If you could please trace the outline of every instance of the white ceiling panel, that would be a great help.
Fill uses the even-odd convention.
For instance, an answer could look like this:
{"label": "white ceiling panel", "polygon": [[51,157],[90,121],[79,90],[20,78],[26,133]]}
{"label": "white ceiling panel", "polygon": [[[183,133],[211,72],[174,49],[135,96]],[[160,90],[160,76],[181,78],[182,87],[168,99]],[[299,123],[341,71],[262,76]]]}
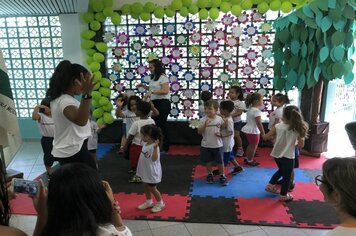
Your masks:
{"label": "white ceiling panel", "polygon": [[76,13],[84,10],[83,5],[87,6],[89,0],[0,0],[0,16],[12,16],[35,15],[54,15],[61,14]]}

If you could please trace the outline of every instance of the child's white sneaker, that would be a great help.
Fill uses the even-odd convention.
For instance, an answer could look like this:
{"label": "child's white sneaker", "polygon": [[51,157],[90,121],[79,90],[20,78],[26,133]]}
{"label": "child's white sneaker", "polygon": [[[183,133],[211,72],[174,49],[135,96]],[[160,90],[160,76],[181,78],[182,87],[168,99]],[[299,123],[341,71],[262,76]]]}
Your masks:
{"label": "child's white sneaker", "polygon": [[154,203],[153,202],[150,204],[146,202],[142,204],[137,207],[139,210],[143,210],[154,207]]}
{"label": "child's white sneaker", "polygon": [[162,204],[158,203],[150,210],[154,213],[156,213],[161,211],[165,208],[165,204],[163,202]]}

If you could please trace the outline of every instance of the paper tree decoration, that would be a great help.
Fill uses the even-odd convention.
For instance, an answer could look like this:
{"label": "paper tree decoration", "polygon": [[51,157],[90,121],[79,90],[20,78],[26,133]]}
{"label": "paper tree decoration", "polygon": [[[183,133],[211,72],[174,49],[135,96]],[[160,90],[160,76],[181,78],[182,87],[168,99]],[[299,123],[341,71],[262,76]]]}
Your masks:
{"label": "paper tree decoration", "polygon": [[352,71],[354,63],[351,58],[355,50],[353,43],[355,13],[355,6],[354,1],[316,0],[304,6],[287,16],[275,22],[276,32],[275,41],[273,45],[273,49],[275,62],[274,69],[274,86],[279,90],[289,90],[296,86],[301,91],[306,84],[310,88],[317,84],[320,79],[327,81],[337,78],[343,78],[346,84],[350,83],[354,78]]}

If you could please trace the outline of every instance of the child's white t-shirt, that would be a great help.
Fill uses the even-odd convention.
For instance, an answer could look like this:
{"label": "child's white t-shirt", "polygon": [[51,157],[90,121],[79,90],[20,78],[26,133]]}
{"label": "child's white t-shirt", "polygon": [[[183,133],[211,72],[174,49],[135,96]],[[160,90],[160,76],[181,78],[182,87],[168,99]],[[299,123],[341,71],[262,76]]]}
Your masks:
{"label": "child's white t-shirt", "polygon": [[220,133],[220,128],[223,123],[224,123],[223,119],[219,116],[215,115],[215,118],[211,119],[206,116],[201,119],[199,125],[199,127],[203,127],[205,125],[205,121],[208,120],[210,121],[208,125],[202,134],[203,139],[202,137],[201,145],[202,147],[211,148],[215,148],[222,147],[223,145],[222,139],[219,137],[215,135],[219,133]]}
{"label": "child's white t-shirt", "polygon": [[142,150],[140,155],[136,172],[136,175],[140,177],[144,183],[151,183],[155,184],[161,182],[162,174],[162,170],[160,160],[160,151],[159,147],[157,147],[158,157],[156,161],[152,161],[152,157],[154,149],[154,143],[148,145],[144,142],[143,145]]}
{"label": "child's white t-shirt", "polygon": [[[169,83],[169,80],[167,76],[163,74],[162,74],[156,82],[154,79],[152,79],[150,80],[149,85],[149,89],[152,93],[152,91],[160,90],[162,89],[161,84],[168,83]],[[168,94],[151,94],[150,98],[152,99],[150,100],[165,99],[169,99],[170,97],[170,95]]]}
{"label": "child's white t-shirt", "polygon": [[155,124],[154,120],[151,118],[147,118],[149,119],[140,119],[134,122],[129,130],[128,135],[134,135],[134,138],[132,142],[133,143],[137,145],[142,145],[142,140],[141,131],[140,133],[141,127],[142,127],[146,125]]}
{"label": "child's white t-shirt", "polygon": [[283,113],[283,109],[284,107],[282,106],[278,108],[277,109],[270,113],[268,129],[271,129],[273,126],[277,118],[280,121],[278,122],[282,122]]}
{"label": "child's white t-shirt", "polygon": [[38,113],[39,116],[41,117],[39,122],[37,122],[39,129],[40,132],[43,137],[54,137],[54,122],[52,118],[42,113]]}
{"label": "child's white t-shirt", "polygon": [[272,152],[271,151],[271,156],[276,158],[280,158],[285,157],[285,158],[294,159],[295,157],[295,146],[297,139],[299,135],[297,132],[289,129],[289,124],[279,123],[275,125],[276,131],[276,138]]}
{"label": "child's white t-shirt", "polygon": [[126,123],[126,137],[128,136],[128,132],[130,129],[132,125],[135,121],[139,120],[139,117],[133,112],[127,109],[128,110],[123,111],[124,117],[123,117]]}
{"label": "child's white t-shirt", "polygon": [[91,136],[88,137],[88,150],[93,150],[97,149],[98,143],[98,130],[99,128],[96,122],[92,120],[90,121],[91,131]]}
{"label": "child's white t-shirt", "polygon": [[63,158],[69,157],[79,152],[83,144],[84,140],[91,136],[90,122],[88,121],[85,126],[80,126],[69,120],[64,116],[63,112],[66,107],[71,106],[79,107],[81,103],[73,97],[67,94],[63,94],[51,102],[51,110],[52,118],[54,122],[54,138],[52,154],[54,157]]}
{"label": "child's white t-shirt", "polygon": [[230,152],[233,150],[234,144],[234,123],[232,117],[230,116],[227,120],[227,127],[222,129],[221,128],[221,133],[223,136],[227,134],[232,132],[232,134],[231,135],[226,137],[222,137],[223,145],[224,152]]}
{"label": "child's white t-shirt", "polygon": [[[246,110],[246,106],[244,102],[239,100],[233,100],[235,101],[230,100],[234,103],[234,108],[233,112],[234,112],[239,109],[240,110]],[[241,115],[239,116],[232,117],[234,123],[242,121],[241,120]]]}
{"label": "child's white t-shirt", "polygon": [[258,108],[254,107],[252,107],[248,109],[246,117],[246,125],[240,130],[243,132],[249,134],[260,134],[260,131],[257,126],[255,118],[261,116],[261,112]]}

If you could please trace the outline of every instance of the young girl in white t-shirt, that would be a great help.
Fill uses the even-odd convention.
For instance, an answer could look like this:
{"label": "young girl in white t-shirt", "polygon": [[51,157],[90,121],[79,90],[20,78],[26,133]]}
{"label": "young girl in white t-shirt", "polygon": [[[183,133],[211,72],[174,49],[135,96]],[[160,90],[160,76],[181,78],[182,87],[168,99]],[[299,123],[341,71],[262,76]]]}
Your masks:
{"label": "young girl in white t-shirt", "polygon": [[287,193],[290,185],[291,175],[294,167],[295,151],[295,144],[298,140],[298,146],[303,148],[304,144],[304,140],[307,135],[308,129],[308,124],[304,120],[302,115],[297,107],[292,105],[284,108],[283,117],[282,116],[283,123],[280,123],[274,126],[267,134],[263,136],[263,139],[267,140],[275,138],[275,143],[271,155],[274,159],[279,169],[273,175],[265,189],[265,190],[269,192],[278,194],[279,192],[275,185],[280,177],[282,177],[282,184],[280,192],[280,201],[289,201],[293,200],[293,196]]}
{"label": "young girl in white t-shirt", "polygon": [[288,96],[280,93],[278,93],[273,96],[271,100],[271,104],[277,108],[272,112],[270,114],[269,118],[269,122],[268,129],[271,130],[273,126],[274,126],[279,123],[282,122],[283,110],[284,106],[289,103],[289,99]]}
{"label": "young girl in white t-shirt", "polygon": [[246,155],[245,164],[252,166],[257,166],[260,164],[254,160],[255,153],[259,144],[260,136],[265,134],[265,132],[262,125],[261,112],[260,108],[263,104],[263,100],[262,95],[256,92],[251,94],[247,95],[245,102],[248,109],[246,117],[246,125],[240,130],[245,133],[247,139],[249,144],[246,150]]}
{"label": "young girl in white t-shirt", "polygon": [[[161,211],[165,206],[160,193],[157,188],[157,184],[161,182],[162,174],[162,170],[160,160],[160,152],[159,145],[163,138],[161,130],[155,125],[152,124],[141,127],[140,131],[142,138],[143,145],[142,150],[140,155],[136,173],[142,180],[144,184],[144,190],[146,197],[146,202],[138,206],[138,209],[143,210],[150,208],[152,208],[151,211],[155,213]],[[154,204],[151,198],[152,193],[158,203]]]}

